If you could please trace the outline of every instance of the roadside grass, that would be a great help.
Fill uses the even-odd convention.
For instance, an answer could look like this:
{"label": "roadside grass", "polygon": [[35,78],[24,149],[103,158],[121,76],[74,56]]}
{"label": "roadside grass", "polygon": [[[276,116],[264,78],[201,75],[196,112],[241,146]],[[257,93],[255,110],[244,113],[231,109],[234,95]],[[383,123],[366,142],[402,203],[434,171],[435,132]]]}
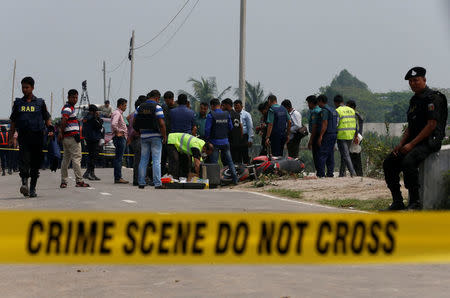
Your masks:
{"label": "roadside grass", "polygon": [[375,211],[382,210],[388,208],[391,203],[392,203],[392,199],[386,198],[379,198],[375,199],[365,200],[353,199],[349,198],[347,199],[333,199],[335,200],[327,199],[323,199],[316,201],[319,203],[325,205],[341,208],[352,209],[356,209],[366,211]]}
{"label": "roadside grass", "polygon": [[351,198],[343,199],[321,199],[316,201],[304,199],[303,192],[300,190],[287,189],[279,188],[272,188],[265,191],[269,192],[269,193],[284,197],[320,203],[320,204],[340,208],[351,209],[367,211],[377,211],[382,210],[388,208],[392,201],[390,198],[382,198],[363,200],[355,199]]}
{"label": "roadside grass", "polygon": [[302,191],[298,190],[287,189],[279,188],[273,188],[266,191],[280,196],[296,199],[302,199],[303,196]]}

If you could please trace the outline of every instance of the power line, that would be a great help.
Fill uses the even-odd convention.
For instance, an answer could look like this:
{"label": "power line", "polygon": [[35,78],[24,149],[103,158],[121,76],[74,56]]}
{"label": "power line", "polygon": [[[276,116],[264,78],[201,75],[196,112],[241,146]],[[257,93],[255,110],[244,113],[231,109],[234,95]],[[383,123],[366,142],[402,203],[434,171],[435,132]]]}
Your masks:
{"label": "power line", "polygon": [[119,87],[112,98],[117,98],[118,95],[122,87],[124,80],[126,72],[126,68],[124,68],[121,79],[120,80]]}
{"label": "power line", "polygon": [[107,73],[111,73],[115,71],[121,67],[123,63],[128,57],[129,56],[125,56],[122,60],[113,70],[107,71],[105,72]]}
{"label": "power line", "polygon": [[135,49],[132,50],[136,50],[141,48],[147,45],[154,40],[164,32],[172,23],[182,11],[186,6],[189,2],[191,0],[187,0],[181,8],[177,13],[163,29],[151,39],[143,44],[139,46],[133,48]]}
{"label": "power line", "polygon": [[137,56],[140,58],[149,59],[153,57],[163,50],[171,41],[180,30],[186,22],[192,13],[199,2],[201,0],[197,0],[191,9],[188,14],[180,25],[177,29],[168,40],[164,43],[162,47],[152,54],[148,56]]}

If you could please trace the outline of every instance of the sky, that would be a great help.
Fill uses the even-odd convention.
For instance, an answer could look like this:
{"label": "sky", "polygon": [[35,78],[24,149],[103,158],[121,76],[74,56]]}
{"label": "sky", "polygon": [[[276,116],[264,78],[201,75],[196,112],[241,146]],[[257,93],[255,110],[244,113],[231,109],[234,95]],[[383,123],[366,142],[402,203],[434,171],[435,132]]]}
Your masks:
{"label": "sky", "polygon": [[[302,109],[305,97],[318,92],[319,88],[328,84],[342,69],[346,69],[366,83],[372,91],[408,90],[408,83],[402,79],[408,69],[417,65],[427,68],[427,79],[431,86],[450,88],[450,0],[384,0],[372,1],[350,0],[325,0],[311,1],[289,0],[247,0],[246,80],[252,83],[260,82],[266,93],[272,92],[281,100],[287,98],[293,100],[295,108]],[[150,40],[166,26],[187,0],[128,0],[75,0],[1,0],[0,23],[0,118],[8,117],[10,113],[13,64],[17,60],[15,97],[21,97],[20,80],[25,76],[32,76],[36,81],[35,94],[45,99],[50,110],[50,93],[54,94],[53,116],[57,117],[63,103],[62,89],[76,88],[81,92],[81,81],[87,80],[91,103],[103,103],[103,85],[102,60],[106,61],[107,79],[111,78],[110,97],[114,105],[119,97],[129,98],[130,62],[126,59],[132,30],[135,30],[136,48]],[[238,86],[239,48],[239,0],[200,0],[185,23],[181,26],[197,0],[190,0],[172,24],[157,38],[136,51],[133,99],[154,89],[192,91],[188,78],[216,77],[220,89]],[[229,97],[235,98],[234,93],[229,93]]]}

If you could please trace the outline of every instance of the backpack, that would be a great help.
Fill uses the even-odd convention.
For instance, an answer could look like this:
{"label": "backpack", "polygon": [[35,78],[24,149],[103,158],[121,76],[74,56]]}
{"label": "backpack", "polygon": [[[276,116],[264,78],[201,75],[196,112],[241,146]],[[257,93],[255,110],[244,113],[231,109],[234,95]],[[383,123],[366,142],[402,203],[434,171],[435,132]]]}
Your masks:
{"label": "backpack", "polygon": [[138,131],[141,129],[149,129],[157,131],[159,131],[159,125],[158,121],[156,117],[156,109],[157,105],[156,103],[147,101],[147,102],[142,103],[139,107],[137,112],[134,118],[133,127],[134,130]]}

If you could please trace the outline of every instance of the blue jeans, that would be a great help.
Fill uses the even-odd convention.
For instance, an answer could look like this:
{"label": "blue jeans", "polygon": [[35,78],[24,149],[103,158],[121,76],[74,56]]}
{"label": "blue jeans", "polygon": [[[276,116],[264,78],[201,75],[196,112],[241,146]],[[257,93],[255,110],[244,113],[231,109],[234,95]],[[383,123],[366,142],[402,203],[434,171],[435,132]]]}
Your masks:
{"label": "blue jeans", "polygon": [[333,177],[334,167],[335,167],[334,154],[334,147],[336,142],[337,134],[324,134],[321,145],[319,148],[317,167],[318,165],[317,174],[318,177],[325,177],[325,164],[327,168],[327,177]]}
{"label": "blue jeans", "polygon": [[[232,175],[233,177],[233,181],[234,183],[238,183],[238,178],[236,172],[236,171],[232,158],[230,150],[230,146],[231,145],[228,144],[224,145],[214,145],[214,150],[210,157],[211,164],[212,163],[218,163],[219,154],[219,150],[221,151],[221,155],[222,163],[228,165],[231,170]],[[225,159],[225,163],[224,161],[223,159]]]}
{"label": "blue jeans", "polygon": [[160,137],[153,137],[155,138],[141,139],[141,156],[139,165],[138,176],[138,185],[146,185],[145,177],[146,177],[150,153],[150,151],[152,156],[152,160],[153,182],[155,187],[161,186],[161,163],[162,145],[162,141]]}
{"label": "blue jeans", "polygon": [[115,147],[115,156],[113,164],[114,166],[114,179],[119,181],[122,177],[122,164],[124,152],[125,151],[126,141],[125,137],[119,137],[115,136],[114,138],[113,136],[113,143]]}

